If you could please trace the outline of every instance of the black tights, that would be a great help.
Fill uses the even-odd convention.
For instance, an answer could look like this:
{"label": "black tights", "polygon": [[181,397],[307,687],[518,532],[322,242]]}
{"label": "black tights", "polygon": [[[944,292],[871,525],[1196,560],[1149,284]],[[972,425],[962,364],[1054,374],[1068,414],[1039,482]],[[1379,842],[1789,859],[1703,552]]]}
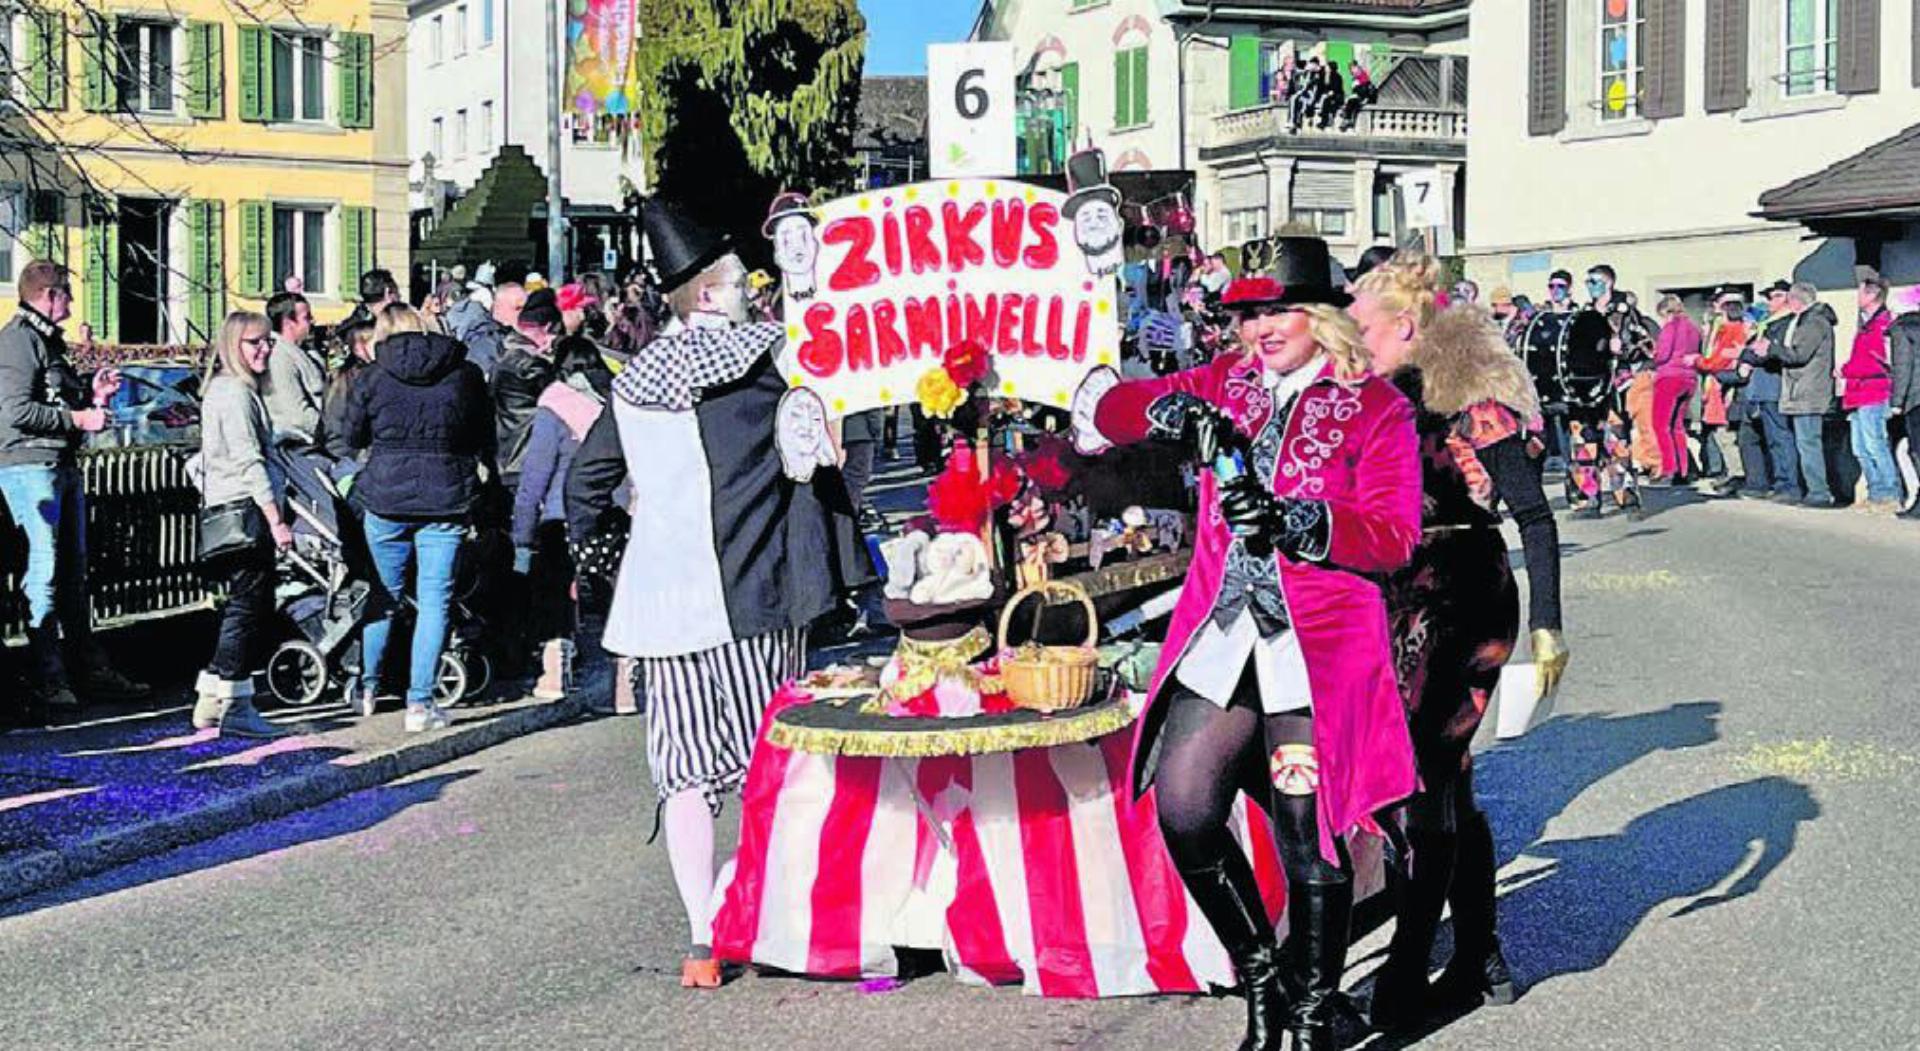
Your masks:
{"label": "black tights", "polygon": [[1332,864],[1321,854],[1316,795],[1280,793],[1272,787],[1268,758],[1283,745],[1312,744],[1312,720],[1306,713],[1262,715],[1256,681],[1250,666],[1225,710],[1174,681],[1170,685],[1169,709],[1161,734],[1154,783],[1160,828],[1177,868],[1186,874],[1219,865],[1237,886],[1252,884],[1251,867],[1227,828],[1235,795],[1243,790],[1271,816],[1281,857],[1290,884],[1330,884],[1350,881],[1351,865],[1341,841],[1339,865]]}
{"label": "black tights", "polygon": [[1407,802],[1407,839],[1412,851],[1409,883],[1401,900],[1388,965],[1410,977],[1425,978],[1442,907],[1450,902],[1454,913],[1455,959],[1477,968],[1495,945],[1495,855],[1490,826],[1474,800],[1471,766],[1458,760],[1448,764],[1434,763],[1425,775],[1426,787]]}

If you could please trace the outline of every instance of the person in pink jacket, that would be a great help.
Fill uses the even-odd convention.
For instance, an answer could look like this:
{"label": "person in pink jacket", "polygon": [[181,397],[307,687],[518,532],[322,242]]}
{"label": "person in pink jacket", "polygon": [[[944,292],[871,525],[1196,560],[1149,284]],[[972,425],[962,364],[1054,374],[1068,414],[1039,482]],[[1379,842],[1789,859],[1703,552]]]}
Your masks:
{"label": "person in pink jacket", "polygon": [[[1247,1049],[1279,1049],[1286,1029],[1302,1051],[1333,1048],[1332,1014],[1348,943],[1353,874],[1343,838],[1416,787],[1410,740],[1395,679],[1386,609],[1377,578],[1406,564],[1421,536],[1421,476],[1412,405],[1388,382],[1370,375],[1357,330],[1337,308],[1349,297],[1331,286],[1325,242],[1304,236],[1278,240],[1278,277],[1240,278],[1222,300],[1239,318],[1240,350],[1184,373],[1126,383],[1108,369],[1091,376],[1073,401],[1076,440],[1083,453],[1152,438],[1186,440],[1213,470],[1201,478],[1195,552],[1137,731],[1131,774],[1135,796],[1152,786],[1160,826],[1183,881],[1229,951],[1248,1001]],[[1251,869],[1226,827],[1231,807],[1242,788],[1269,813],[1288,877],[1289,953],[1284,966]]]}
{"label": "person in pink jacket", "polygon": [[1696,367],[1700,360],[1703,340],[1702,330],[1688,314],[1679,296],[1668,294],[1660,300],[1656,312],[1663,321],[1653,356],[1654,378],[1652,418],[1660,456],[1660,477],[1655,484],[1673,484],[1683,481],[1691,472],[1686,415],[1698,382]]}
{"label": "person in pink jacket", "polygon": [[1849,414],[1852,449],[1861,465],[1868,487],[1868,498],[1861,508],[1866,511],[1891,514],[1899,511],[1902,500],[1902,481],[1889,442],[1888,423],[1893,386],[1888,335],[1894,320],[1887,307],[1887,283],[1874,268],[1861,267],[1857,296],[1860,320],[1850,354],[1839,374],[1843,382],[1842,406]]}

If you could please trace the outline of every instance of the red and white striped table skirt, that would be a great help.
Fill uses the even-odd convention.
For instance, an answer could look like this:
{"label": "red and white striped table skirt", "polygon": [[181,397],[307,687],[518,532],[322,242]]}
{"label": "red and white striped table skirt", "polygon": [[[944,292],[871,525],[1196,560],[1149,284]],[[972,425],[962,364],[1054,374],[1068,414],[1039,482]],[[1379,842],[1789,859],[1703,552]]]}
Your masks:
{"label": "red and white striped table skirt", "polygon": [[[788,751],[759,740],[745,787],[739,851],[722,876],[712,942],[719,958],[823,978],[850,979],[894,975],[896,947],[942,951],[951,972],[972,983],[1020,984],[1029,995],[1082,998],[1193,992],[1235,984],[1225,952],[1182,885],[1161,839],[1149,796],[1136,804],[1125,798],[1130,729],[1092,742],[986,756],[913,760],[830,757]],[[1268,910],[1277,920],[1284,910],[1285,882],[1269,823],[1242,798],[1234,809],[1233,832],[1251,859]],[[1353,842],[1362,898],[1380,887],[1379,843],[1369,835]],[[806,699],[789,688],[776,696],[769,713]]]}

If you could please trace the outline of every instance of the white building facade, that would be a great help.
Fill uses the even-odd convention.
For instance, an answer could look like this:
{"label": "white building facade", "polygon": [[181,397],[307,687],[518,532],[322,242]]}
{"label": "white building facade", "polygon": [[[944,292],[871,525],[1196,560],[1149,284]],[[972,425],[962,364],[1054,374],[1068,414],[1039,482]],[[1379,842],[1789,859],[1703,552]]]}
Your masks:
{"label": "white building facade", "polygon": [[[1405,234],[1397,219],[1392,189],[1401,173],[1437,171],[1449,201],[1463,188],[1466,153],[1466,0],[1325,0],[1310,4],[1174,0],[1003,0],[984,3],[973,38],[1014,42],[1022,89],[1062,100],[1072,149],[1094,144],[1105,150],[1112,171],[1184,171],[1194,175],[1194,209],[1200,242],[1209,249],[1228,248],[1284,230],[1316,232],[1328,240],[1337,258],[1351,259],[1367,246]],[[1276,97],[1274,75],[1287,55],[1304,62],[1310,54],[1369,69],[1383,92],[1381,103],[1365,111],[1352,129],[1290,131],[1287,109]],[[1021,143],[1027,158],[1039,151],[1031,140]]]}
{"label": "white building facade", "polygon": [[[415,208],[432,207],[427,158],[431,157],[431,180],[451,183],[458,193],[471,189],[503,144],[521,145],[544,173],[548,155],[548,104],[547,5],[535,0],[414,0],[409,5],[408,68],[408,129]],[[601,128],[569,127],[563,129],[561,190],[571,210],[611,210],[621,206],[623,178],[636,188],[643,185],[644,165],[636,140],[624,151],[618,137]],[[563,7],[558,32],[562,41],[566,33]]]}
{"label": "white building facade", "polygon": [[1550,271],[1609,263],[1646,303],[1657,292],[1694,293],[1726,282],[1759,287],[1781,278],[1811,280],[1827,291],[1850,329],[1853,245],[1809,237],[1806,227],[1758,218],[1761,195],[1858,153],[1920,120],[1920,68],[1916,68],[1915,0],[1477,0],[1472,12],[1471,54],[1479,87],[1470,99],[1469,163],[1475,173],[1467,194],[1468,273],[1484,286],[1505,285],[1539,299]]}

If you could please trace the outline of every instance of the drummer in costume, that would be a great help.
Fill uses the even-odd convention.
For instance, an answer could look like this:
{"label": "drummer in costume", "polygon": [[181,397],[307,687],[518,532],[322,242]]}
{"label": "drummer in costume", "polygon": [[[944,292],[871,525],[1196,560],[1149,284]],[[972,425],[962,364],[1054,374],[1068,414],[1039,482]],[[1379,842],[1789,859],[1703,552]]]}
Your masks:
{"label": "drummer in costume", "polygon": [[[1394,678],[1384,600],[1374,578],[1405,565],[1420,535],[1420,474],[1412,406],[1384,380],[1369,375],[1354,326],[1338,309],[1348,297],[1332,287],[1326,245],[1317,238],[1291,237],[1276,241],[1277,277],[1242,278],[1227,288],[1222,304],[1237,314],[1242,349],[1194,370],[1125,383],[1109,370],[1095,372],[1074,399],[1074,424],[1082,452],[1153,438],[1187,440],[1210,463],[1220,442],[1244,450],[1245,473],[1227,485],[1203,471],[1194,556],[1136,737],[1132,768],[1133,792],[1154,788],[1160,828],[1184,882],[1231,956],[1249,1004],[1245,1051],[1279,1049],[1286,1030],[1301,1051],[1333,1048],[1332,1013],[1348,946],[1353,874],[1343,837],[1414,790],[1413,756]],[[1287,875],[1290,929],[1284,962],[1249,864],[1227,828],[1231,806],[1242,789],[1271,816]]]}
{"label": "drummer in costume", "polygon": [[[1519,600],[1495,508],[1504,502],[1519,528],[1529,575],[1532,641],[1542,694],[1554,688],[1569,658],[1561,633],[1559,540],[1530,429],[1538,415],[1538,401],[1526,371],[1507,349],[1491,316],[1471,304],[1436,310],[1440,264],[1425,254],[1403,253],[1359,282],[1352,308],[1376,374],[1387,377],[1416,405],[1424,478],[1424,535],[1410,565],[1392,575],[1386,588],[1398,666],[1421,783],[1406,812],[1412,871],[1400,905],[1388,959],[1376,979],[1371,1019],[1377,1028],[1393,1030],[1420,1019],[1429,1007],[1511,1001],[1515,989],[1495,933],[1495,853],[1488,822],[1473,800],[1471,743],[1518,637]],[[1455,953],[1437,987],[1428,989],[1429,961],[1442,906],[1452,905]]]}
{"label": "drummer in costume", "polygon": [[1650,358],[1657,333],[1652,324],[1615,286],[1616,275],[1610,266],[1592,267],[1587,276],[1588,305],[1576,313],[1567,337],[1563,374],[1573,460],[1568,477],[1568,501],[1587,517],[1600,517],[1608,503],[1636,515],[1642,506],[1631,458],[1631,423],[1623,398],[1630,368]]}
{"label": "drummer in costume", "polygon": [[618,571],[603,644],[609,653],[635,658],[646,701],[648,767],[661,804],[671,866],[687,915],[693,948],[683,966],[682,985],[705,988],[720,985],[720,968],[708,949],[714,876],[714,822],[723,795],[742,784],[766,706],[778,686],[804,672],[807,626],[833,606],[836,583],[829,561],[831,523],[815,487],[786,477],[775,438],[777,408],[787,387],[772,361],[785,335],[778,324],[747,324],[746,270],[726,243],[662,202],[648,202],[643,211],[644,228],[674,319],[655,340],[639,350],[614,383],[610,409],[596,421],[577,453],[566,497],[575,544],[592,541],[623,479],[632,483],[632,524]]}

